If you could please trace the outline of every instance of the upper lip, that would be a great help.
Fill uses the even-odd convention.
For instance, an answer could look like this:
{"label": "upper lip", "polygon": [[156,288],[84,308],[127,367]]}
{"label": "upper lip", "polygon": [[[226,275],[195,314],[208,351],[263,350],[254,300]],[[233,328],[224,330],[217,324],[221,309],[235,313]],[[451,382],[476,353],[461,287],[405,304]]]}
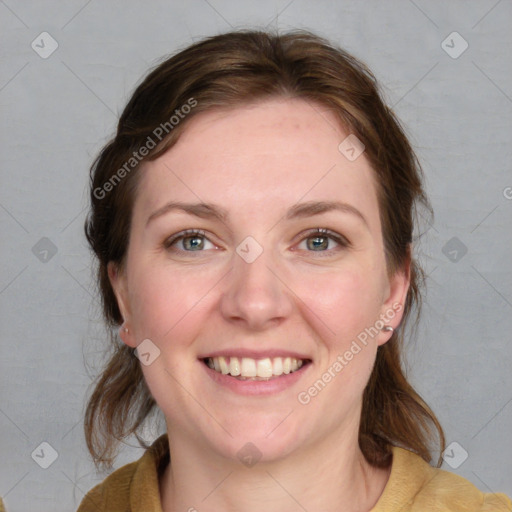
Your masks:
{"label": "upper lip", "polygon": [[232,357],[243,358],[260,359],[280,357],[284,358],[288,357],[303,360],[311,360],[311,358],[306,355],[292,351],[275,349],[262,351],[237,348],[227,349],[210,352],[199,356],[200,359],[219,357]]}

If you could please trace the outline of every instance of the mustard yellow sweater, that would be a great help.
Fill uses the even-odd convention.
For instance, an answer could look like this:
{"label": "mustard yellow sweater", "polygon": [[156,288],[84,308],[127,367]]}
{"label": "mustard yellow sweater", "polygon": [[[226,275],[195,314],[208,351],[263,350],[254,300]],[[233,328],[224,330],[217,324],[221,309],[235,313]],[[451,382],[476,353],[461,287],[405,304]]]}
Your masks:
{"label": "mustard yellow sweater", "polygon": [[[454,474],[432,467],[417,455],[401,448],[394,447],[391,474],[383,493],[371,512],[512,512],[512,501],[503,494],[483,493],[468,481]],[[115,471],[86,495],[76,512],[162,512],[159,494],[159,474],[168,459],[168,441],[165,435],[158,438],[155,442],[138,461],[126,465]]]}

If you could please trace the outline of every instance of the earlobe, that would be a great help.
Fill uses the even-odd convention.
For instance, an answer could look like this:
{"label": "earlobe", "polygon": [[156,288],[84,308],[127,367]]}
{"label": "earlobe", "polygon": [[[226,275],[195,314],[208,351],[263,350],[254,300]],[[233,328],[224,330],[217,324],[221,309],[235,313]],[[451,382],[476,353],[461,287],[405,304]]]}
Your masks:
{"label": "earlobe", "polygon": [[130,330],[126,325],[124,322],[119,328],[119,336],[122,341],[128,346],[134,348],[136,347],[135,339],[132,334]]}
{"label": "earlobe", "polygon": [[381,318],[385,325],[382,331],[381,340],[379,340],[379,345],[383,344],[390,339],[400,324],[402,319],[405,306],[410,285],[411,273],[411,247],[409,246],[407,257],[402,268],[397,270],[393,275],[389,277],[389,293],[382,306]]}

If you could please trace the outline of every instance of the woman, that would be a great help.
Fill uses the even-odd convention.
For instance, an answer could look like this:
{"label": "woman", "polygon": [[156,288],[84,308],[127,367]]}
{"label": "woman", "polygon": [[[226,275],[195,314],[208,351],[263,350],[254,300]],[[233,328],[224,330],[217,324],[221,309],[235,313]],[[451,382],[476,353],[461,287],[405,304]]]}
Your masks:
{"label": "woman", "polygon": [[399,359],[405,327],[420,304],[421,271],[413,258],[411,245],[417,207],[428,207],[418,162],[395,116],[382,102],[373,75],[359,61],[312,34],[299,32],[279,36],[260,32],[234,32],[202,40],[162,63],[143,80],[121,115],[116,136],[101,152],[90,173],[92,207],[86,226],[86,235],[99,261],[98,275],[106,320],[120,330],[114,353],[99,380],[88,405],[85,424],[88,447],[97,463],[111,464],[117,442],[137,432],[156,407],[165,417],[167,434],[156,440],[141,459],[114,472],[85,497],[78,511],[132,511],[307,510],[385,511],[510,510],[511,501],[501,494],[484,494],[462,478],[429,466],[434,440],[444,449],[444,434],[434,414],[406,380]]}

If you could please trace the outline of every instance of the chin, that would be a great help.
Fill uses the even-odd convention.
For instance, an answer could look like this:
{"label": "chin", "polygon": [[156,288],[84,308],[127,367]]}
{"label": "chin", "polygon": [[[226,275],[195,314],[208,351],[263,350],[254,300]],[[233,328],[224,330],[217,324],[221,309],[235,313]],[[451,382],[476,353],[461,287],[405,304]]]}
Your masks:
{"label": "chin", "polygon": [[214,450],[222,456],[240,462],[249,467],[256,462],[275,462],[287,457],[296,450],[303,446],[306,440],[299,438],[299,431],[304,437],[304,424],[300,427],[293,422],[288,422],[294,414],[293,411],[289,418],[285,419],[286,415],[279,414],[263,415],[259,418],[256,413],[245,419],[238,418],[236,423],[231,422],[227,428],[232,437],[223,431],[222,433],[209,440]]}

